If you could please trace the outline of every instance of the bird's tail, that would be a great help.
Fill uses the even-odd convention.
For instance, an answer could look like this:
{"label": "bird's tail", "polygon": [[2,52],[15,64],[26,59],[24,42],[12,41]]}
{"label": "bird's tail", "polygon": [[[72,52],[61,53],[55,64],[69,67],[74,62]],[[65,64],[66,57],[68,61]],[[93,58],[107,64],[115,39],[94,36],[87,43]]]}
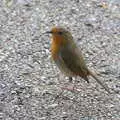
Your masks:
{"label": "bird's tail", "polygon": [[104,85],[103,84],[96,76],[94,73],[89,70],[89,75],[90,75],[103,87],[108,93],[112,93],[110,92],[108,87]]}

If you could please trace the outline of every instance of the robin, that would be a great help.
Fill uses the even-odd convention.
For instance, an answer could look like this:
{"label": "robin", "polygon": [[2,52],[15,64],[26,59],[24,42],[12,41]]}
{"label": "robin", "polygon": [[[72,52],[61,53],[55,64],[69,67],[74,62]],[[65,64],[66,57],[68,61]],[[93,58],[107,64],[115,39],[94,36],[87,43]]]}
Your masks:
{"label": "robin", "polygon": [[70,81],[72,81],[72,77],[79,76],[85,80],[89,83],[88,76],[92,76],[109,94],[110,92],[107,86],[104,86],[103,84],[96,76],[87,66],[82,55],[81,51],[80,51],[75,43],[71,34],[68,30],[61,27],[53,27],[52,30],[47,32],[48,33],[52,34],[52,38],[51,51],[52,57],[54,61],[60,70],[61,71],[67,76],[68,76]]}

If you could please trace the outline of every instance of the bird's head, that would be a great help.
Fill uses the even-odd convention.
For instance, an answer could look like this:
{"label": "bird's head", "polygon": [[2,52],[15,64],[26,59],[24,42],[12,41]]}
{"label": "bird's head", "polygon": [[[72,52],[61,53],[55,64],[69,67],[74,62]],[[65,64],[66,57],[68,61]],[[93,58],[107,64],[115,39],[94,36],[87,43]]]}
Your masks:
{"label": "bird's head", "polygon": [[52,34],[52,40],[57,43],[63,43],[64,44],[69,42],[69,40],[73,39],[71,34],[68,30],[61,27],[53,27],[51,30],[51,31],[46,32]]}

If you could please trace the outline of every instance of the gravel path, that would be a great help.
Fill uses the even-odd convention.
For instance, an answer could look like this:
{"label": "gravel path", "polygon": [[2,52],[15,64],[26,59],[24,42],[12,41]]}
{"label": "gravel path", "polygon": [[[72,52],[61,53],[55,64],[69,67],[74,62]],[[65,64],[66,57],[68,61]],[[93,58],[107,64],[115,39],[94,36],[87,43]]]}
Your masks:
{"label": "gravel path", "polygon": [[[1,0],[0,3],[0,69],[0,120],[120,120],[120,1],[118,0]],[[62,75],[51,59],[50,52],[50,36],[43,33],[50,29],[54,26],[63,26],[68,28],[72,33],[76,43],[82,50],[85,56],[87,64],[90,68],[101,74],[100,79],[112,90],[118,91],[118,94],[108,94],[90,77],[90,85],[80,78],[75,78],[73,82],[77,85],[77,89],[75,92],[67,90],[62,91],[61,87],[66,85],[73,86],[68,82],[68,78]]]}

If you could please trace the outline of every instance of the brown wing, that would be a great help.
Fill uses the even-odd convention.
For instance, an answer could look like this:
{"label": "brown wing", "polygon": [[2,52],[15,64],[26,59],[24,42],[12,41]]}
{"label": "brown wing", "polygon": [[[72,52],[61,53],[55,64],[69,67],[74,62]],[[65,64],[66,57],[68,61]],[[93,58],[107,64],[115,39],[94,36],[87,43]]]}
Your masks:
{"label": "brown wing", "polygon": [[71,71],[77,75],[78,75],[84,78],[87,76],[88,72],[88,70],[84,60],[81,53],[78,48],[74,46],[74,48],[71,46],[65,46],[67,47],[62,47],[61,49],[60,56],[61,58],[64,62],[68,69],[70,69],[70,71]]}

